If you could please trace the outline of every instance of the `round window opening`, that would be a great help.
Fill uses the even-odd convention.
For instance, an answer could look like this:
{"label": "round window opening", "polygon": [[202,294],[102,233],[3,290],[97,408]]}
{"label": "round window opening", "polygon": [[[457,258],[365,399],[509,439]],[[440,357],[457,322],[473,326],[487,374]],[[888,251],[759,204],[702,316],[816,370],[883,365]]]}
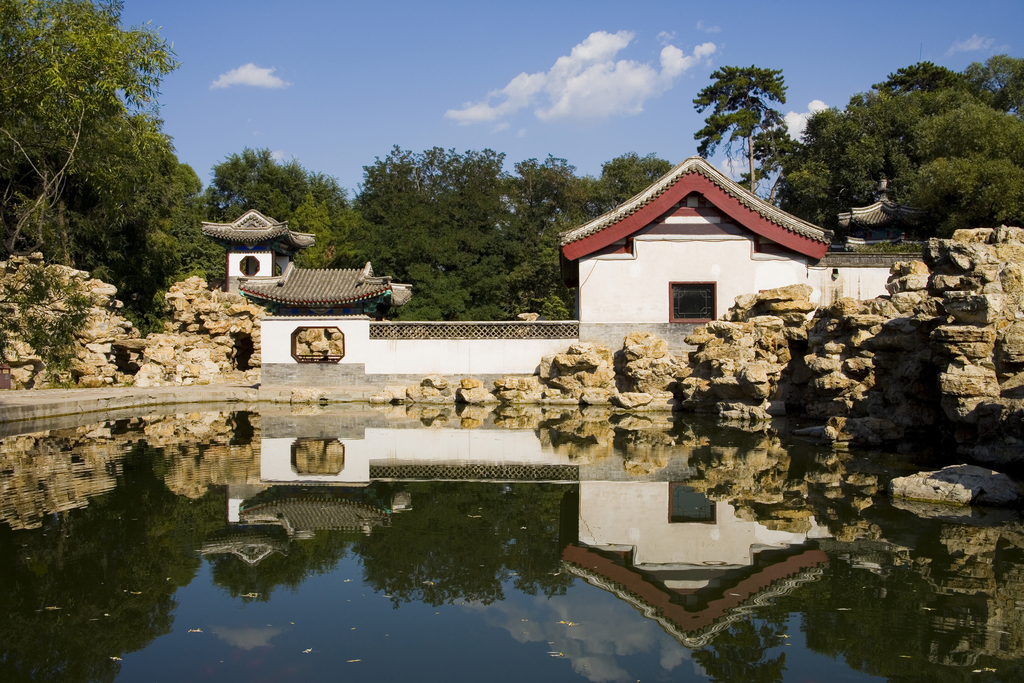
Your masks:
{"label": "round window opening", "polygon": [[260,269],[260,264],[257,258],[253,256],[247,256],[240,262],[240,269],[245,276],[253,276],[257,275]]}

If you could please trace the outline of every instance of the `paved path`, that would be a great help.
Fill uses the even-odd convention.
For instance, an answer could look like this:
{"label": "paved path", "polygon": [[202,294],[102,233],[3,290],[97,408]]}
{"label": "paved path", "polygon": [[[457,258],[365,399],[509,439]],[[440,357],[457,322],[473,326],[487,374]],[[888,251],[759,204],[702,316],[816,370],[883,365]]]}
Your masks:
{"label": "paved path", "polygon": [[284,390],[261,391],[251,386],[225,385],[140,388],[132,387],[117,387],[98,389],[49,389],[0,391],[0,423],[34,420],[82,413],[119,411],[148,406],[179,404],[258,402],[289,400],[289,394]]}

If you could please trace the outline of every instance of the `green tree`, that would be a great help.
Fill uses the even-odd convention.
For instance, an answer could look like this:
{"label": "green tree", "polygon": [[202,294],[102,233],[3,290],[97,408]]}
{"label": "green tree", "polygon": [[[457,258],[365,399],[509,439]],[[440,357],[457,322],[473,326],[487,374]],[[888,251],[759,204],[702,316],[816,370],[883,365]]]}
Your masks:
{"label": "green tree", "polygon": [[436,147],[418,154],[397,147],[387,156],[364,168],[364,180],[357,204],[365,223],[358,241],[360,260],[372,260],[376,271],[394,276],[398,281],[413,284],[415,294],[409,304],[397,309],[398,316],[407,319],[444,320],[488,320],[509,318],[513,312],[508,295],[509,250],[514,246],[508,233],[509,209],[505,196],[507,177],[503,169],[504,155],[488,150],[461,153]]}
{"label": "green tree", "polygon": [[964,76],[973,89],[993,108],[1015,114],[1019,117],[1024,116],[1024,58],[1014,58],[1007,55],[994,55],[983,63],[974,62],[965,69]]}
{"label": "green tree", "polygon": [[874,90],[853,96],[846,108],[821,111],[810,118],[801,145],[782,159],[783,179],[780,194],[782,208],[821,226],[839,231],[838,213],[875,202],[874,190],[879,180],[887,179],[890,199],[927,210],[926,220],[914,231],[921,237],[945,235],[960,227],[986,227],[1023,220],[1024,205],[1024,159],[1021,154],[1021,119],[1012,113],[1014,59],[991,59],[985,65],[973,64],[963,75],[924,62],[899,70]]}
{"label": "green tree", "polygon": [[955,229],[1024,224],[1024,120],[977,102],[965,102],[942,113],[922,120],[916,130],[917,143],[923,162],[915,174],[911,202],[930,213],[935,233],[948,237]]}
{"label": "green tree", "polygon": [[81,330],[88,316],[91,301],[81,282],[68,274],[66,270],[59,267],[46,267],[36,264],[22,265],[13,275],[0,280],[0,360],[10,360],[10,346],[17,339],[28,344],[41,359],[51,380],[68,369],[73,359],[77,333]]}
{"label": "green tree", "polygon": [[91,2],[87,0],[3,0],[0,4],[0,40],[5,48],[0,52],[0,174],[5,182],[0,201],[0,216],[4,231],[4,249],[11,254],[24,254],[41,249],[50,241],[49,232],[66,241],[67,223],[61,201],[71,179],[76,175],[117,177],[119,159],[106,157],[104,166],[85,164],[90,147],[95,153],[112,127],[120,127],[133,136],[132,159],[141,158],[150,144],[160,137],[155,100],[161,78],[178,66],[170,50],[156,32],[143,26],[125,30],[120,24],[121,2]]}
{"label": "green tree", "polygon": [[891,95],[898,95],[913,92],[932,92],[961,86],[966,84],[963,75],[932,63],[925,61],[901,68],[895,72],[888,75],[887,80],[872,87],[879,92]]}
{"label": "green tree", "polygon": [[705,157],[712,155],[728,134],[726,145],[727,154],[732,158],[733,145],[738,142],[748,160],[750,192],[755,192],[758,175],[755,165],[755,139],[761,134],[762,145],[770,145],[771,138],[767,134],[785,125],[781,112],[771,107],[773,103],[785,104],[786,88],[781,70],[764,69],[753,66],[747,67],[722,67],[711,74],[712,84],[704,88],[693,101],[699,114],[712,107],[712,112],[705,120],[706,126],[693,135],[695,140],[699,140],[698,153]]}
{"label": "green tree", "polygon": [[626,201],[646,188],[672,169],[672,164],[668,161],[660,158],[651,153],[642,157],[633,151],[622,155],[602,164],[602,172],[596,187],[599,198],[596,215],[603,213]]}

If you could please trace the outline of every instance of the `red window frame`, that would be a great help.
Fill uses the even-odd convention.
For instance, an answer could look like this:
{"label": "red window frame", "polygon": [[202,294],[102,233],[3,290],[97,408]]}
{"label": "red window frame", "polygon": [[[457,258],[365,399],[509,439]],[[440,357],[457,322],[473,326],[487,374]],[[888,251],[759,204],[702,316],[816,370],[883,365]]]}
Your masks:
{"label": "red window frame", "polygon": [[[684,323],[707,322],[717,319],[717,282],[704,282],[676,281],[669,283],[669,295],[668,299],[669,307],[669,322],[676,323]],[[687,286],[696,286],[711,287],[712,293],[712,316],[708,318],[676,318],[674,315],[674,293],[673,288],[678,285]]]}

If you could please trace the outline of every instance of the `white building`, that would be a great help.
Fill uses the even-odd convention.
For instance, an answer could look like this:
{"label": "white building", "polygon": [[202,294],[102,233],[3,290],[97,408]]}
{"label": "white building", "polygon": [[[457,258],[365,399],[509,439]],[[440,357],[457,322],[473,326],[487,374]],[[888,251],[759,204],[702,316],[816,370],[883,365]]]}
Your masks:
{"label": "white building", "polygon": [[682,340],[695,326],[723,317],[737,296],[788,285],[811,284],[815,303],[826,304],[839,297],[870,298],[884,294],[889,271],[888,258],[868,268],[853,260],[829,262],[828,251],[833,234],[784,212],[735,183],[700,157],[689,157],[641,193],[607,213],[562,235],[563,278],[568,286],[577,288],[577,317],[580,322],[580,338],[618,348],[627,332],[644,329],[668,340],[672,347],[684,347]]}

